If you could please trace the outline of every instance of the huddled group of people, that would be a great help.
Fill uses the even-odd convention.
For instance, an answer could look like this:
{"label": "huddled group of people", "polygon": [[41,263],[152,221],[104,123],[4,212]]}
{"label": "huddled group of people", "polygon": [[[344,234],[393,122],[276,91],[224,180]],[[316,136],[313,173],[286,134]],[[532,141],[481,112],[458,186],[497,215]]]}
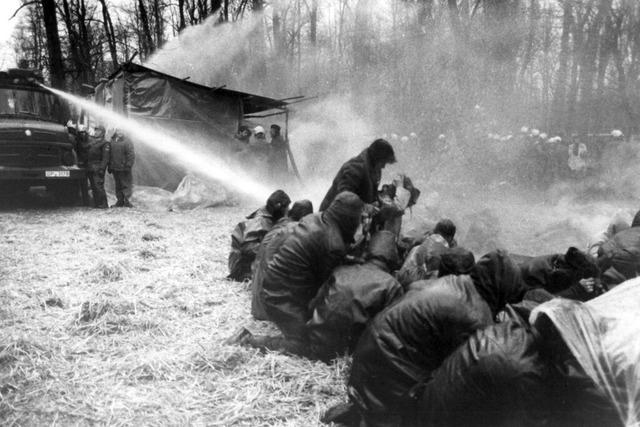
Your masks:
{"label": "huddled group of people", "polygon": [[116,203],[111,207],[133,207],[130,200],[133,193],[133,176],[132,171],[135,161],[135,150],[131,139],[126,137],[123,132],[117,129],[110,130],[108,136],[103,125],[97,124],[89,130],[70,128],[76,140],[76,148],[78,156],[78,164],[86,169],[91,191],[93,206],[100,209],[105,209],[109,208],[105,187],[105,179],[107,171],[113,175],[115,185]]}
{"label": "huddled group of people", "polygon": [[272,124],[269,129],[269,133],[270,139],[268,140],[265,133],[265,129],[261,125],[255,126],[252,130],[249,126],[241,125],[235,138],[237,143],[234,150],[237,157],[242,159],[243,164],[249,164],[248,170],[255,170],[263,173],[264,176],[269,176],[275,183],[286,178],[288,169],[287,157],[288,144],[281,132],[281,127],[276,124]]}
{"label": "huddled group of people", "polygon": [[[640,212],[631,225],[617,222],[587,251],[572,246],[563,253],[532,257],[495,250],[477,258],[456,241],[456,224],[442,218],[434,228],[404,236],[399,225],[404,211],[417,202],[420,193],[405,176],[379,188],[382,168],[396,160],[392,145],[380,138],[340,168],[317,213],[308,199],[293,202],[283,190],[274,191],[264,206],[247,217],[233,230],[229,267],[231,280],[251,280],[251,313],[256,319],[274,322],[282,334],[273,336],[255,335],[243,327],[227,342],[330,362],[333,358],[349,353],[353,357],[348,382],[349,402],[330,409],[322,421],[354,426],[568,425],[605,426],[625,424],[640,402],[624,402],[621,392],[608,394],[598,384],[566,338],[566,324],[558,322],[548,305],[566,301],[570,315],[587,317],[601,295],[636,277],[640,266]],[[612,324],[589,317],[602,333]],[[620,382],[614,365],[605,373]]]}

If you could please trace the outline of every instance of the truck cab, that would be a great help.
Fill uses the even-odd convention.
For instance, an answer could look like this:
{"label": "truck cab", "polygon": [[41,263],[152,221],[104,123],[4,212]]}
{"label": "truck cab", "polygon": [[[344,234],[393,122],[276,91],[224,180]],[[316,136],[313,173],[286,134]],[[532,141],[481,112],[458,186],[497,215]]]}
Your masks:
{"label": "truck cab", "polygon": [[0,193],[28,191],[33,186],[43,186],[62,202],[71,202],[86,194],[86,172],[78,164],[75,139],[69,132],[65,124],[68,113],[67,105],[58,97],[41,86],[42,80],[40,76],[30,70],[10,69],[6,71],[0,71]]}

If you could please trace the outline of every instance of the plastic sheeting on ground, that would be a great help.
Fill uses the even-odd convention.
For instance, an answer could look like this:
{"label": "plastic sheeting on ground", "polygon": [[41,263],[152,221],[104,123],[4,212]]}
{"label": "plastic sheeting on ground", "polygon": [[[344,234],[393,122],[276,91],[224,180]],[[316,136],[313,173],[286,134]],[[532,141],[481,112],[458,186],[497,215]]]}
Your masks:
{"label": "plastic sheeting on ground", "polygon": [[222,186],[207,182],[200,179],[193,175],[187,175],[182,180],[177,188],[171,197],[169,208],[171,210],[190,210],[197,209],[220,206],[229,203],[230,199],[226,191]]}
{"label": "plastic sheeting on ground", "polygon": [[533,324],[541,315],[545,315],[552,321],[575,358],[587,374],[614,405],[623,423],[627,426],[640,426],[640,278],[635,278],[620,285],[611,291],[595,299],[585,303],[562,299],[555,299],[537,308],[530,317]]}

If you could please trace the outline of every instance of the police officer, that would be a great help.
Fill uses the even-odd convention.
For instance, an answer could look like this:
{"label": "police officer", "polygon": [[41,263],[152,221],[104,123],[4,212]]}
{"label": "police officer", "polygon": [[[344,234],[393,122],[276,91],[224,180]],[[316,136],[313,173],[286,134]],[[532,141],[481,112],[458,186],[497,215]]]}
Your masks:
{"label": "police officer", "polygon": [[133,207],[130,202],[133,186],[132,170],[135,160],[135,153],[133,144],[130,139],[125,137],[121,131],[116,130],[111,141],[111,152],[109,166],[109,172],[112,173],[114,178],[117,201],[114,207]]}
{"label": "police officer", "polygon": [[107,168],[110,160],[110,143],[105,137],[105,130],[103,126],[99,125],[95,127],[93,135],[89,136],[86,152],[87,160],[87,170],[93,198],[94,207],[99,208],[108,208],[107,198],[104,186],[105,174]]}

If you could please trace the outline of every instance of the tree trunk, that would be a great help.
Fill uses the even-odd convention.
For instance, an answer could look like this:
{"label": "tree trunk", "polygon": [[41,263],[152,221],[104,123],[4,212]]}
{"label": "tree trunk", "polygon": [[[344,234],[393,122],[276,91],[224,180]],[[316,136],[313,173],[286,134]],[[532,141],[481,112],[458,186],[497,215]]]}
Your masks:
{"label": "tree trunk", "polygon": [[105,35],[109,49],[112,63],[112,71],[118,68],[117,50],[113,25],[105,0],[99,0],[102,7],[103,23]]}
{"label": "tree trunk", "polygon": [[312,0],[311,4],[310,13],[310,23],[309,38],[311,43],[315,48],[317,41],[317,26],[318,4],[318,0]]}
{"label": "tree trunk", "polygon": [[153,52],[154,48],[152,36],[151,32],[147,13],[145,5],[143,0],[138,0],[138,6],[141,24],[142,24],[142,43],[143,51],[145,58]]}
{"label": "tree trunk", "polygon": [[184,12],[185,0],[178,0],[179,21],[179,25],[178,29],[179,33],[181,31],[185,28],[185,17]]}
{"label": "tree trunk", "polygon": [[[558,70],[552,110],[552,129],[557,132],[566,126],[565,112],[566,100],[566,89],[568,69],[569,47],[569,39],[571,30],[573,23],[573,19],[572,6],[570,1],[564,0],[563,11],[563,16],[562,31],[560,45],[560,51],[558,61]],[[562,130],[567,131],[567,129]]]}
{"label": "tree trunk", "polygon": [[60,42],[56,12],[56,7],[55,0],[41,0],[43,12],[43,17],[47,40],[47,48],[49,56],[49,67],[51,78],[51,83],[53,87],[60,89],[64,89],[65,83],[65,75]]}

